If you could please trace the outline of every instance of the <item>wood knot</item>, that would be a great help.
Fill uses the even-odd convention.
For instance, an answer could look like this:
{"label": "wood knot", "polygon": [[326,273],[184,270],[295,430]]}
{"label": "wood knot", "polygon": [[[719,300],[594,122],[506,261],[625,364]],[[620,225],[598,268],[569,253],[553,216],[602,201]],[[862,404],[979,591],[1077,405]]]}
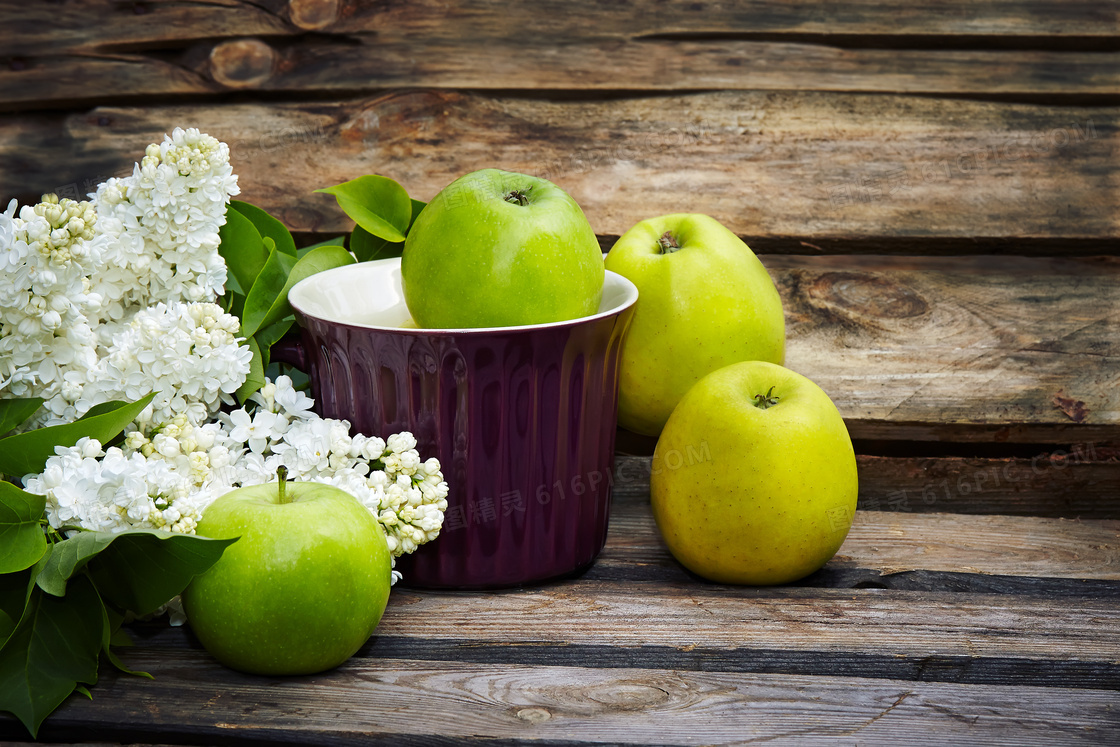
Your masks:
{"label": "wood knot", "polygon": [[337,20],[340,14],[340,0],[290,0],[289,7],[289,18],[294,25],[304,30],[319,30],[331,25]]}
{"label": "wood knot", "polygon": [[240,39],[220,43],[213,48],[210,55],[211,76],[215,81],[229,88],[249,88],[258,87],[272,76],[276,59],[276,52],[266,43],[257,39]]}
{"label": "wood knot", "polygon": [[641,710],[666,703],[670,698],[669,693],[659,687],[638,683],[619,682],[592,687],[586,694],[587,698],[615,710]]}
{"label": "wood knot", "polygon": [[521,709],[516,712],[516,717],[522,720],[532,723],[540,723],[551,718],[551,713],[547,709],[539,707],[530,707]]}
{"label": "wood knot", "polygon": [[864,317],[891,319],[902,319],[921,316],[929,311],[929,303],[913,290],[883,276],[841,272],[829,272],[818,277],[806,289],[812,304]]}

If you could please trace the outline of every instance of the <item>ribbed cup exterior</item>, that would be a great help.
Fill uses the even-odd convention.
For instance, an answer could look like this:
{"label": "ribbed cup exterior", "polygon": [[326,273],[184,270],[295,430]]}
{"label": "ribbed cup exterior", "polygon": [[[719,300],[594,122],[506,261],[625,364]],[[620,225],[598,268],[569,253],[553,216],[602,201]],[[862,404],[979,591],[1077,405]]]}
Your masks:
{"label": "ribbed cup exterior", "polygon": [[304,361],[321,416],[350,420],[354,431],[383,437],[406,429],[416,436],[421,457],[438,456],[450,491],[443,529],[438,539],[397,560],[406,585],[431,588],[479,589],[517,586],[571,574],[589,566],[603,547],[607,532],[613,470],[620,348],[633,306],[614,314],[542,327],[450,332],[375,329],[324,321],[299,314]]}

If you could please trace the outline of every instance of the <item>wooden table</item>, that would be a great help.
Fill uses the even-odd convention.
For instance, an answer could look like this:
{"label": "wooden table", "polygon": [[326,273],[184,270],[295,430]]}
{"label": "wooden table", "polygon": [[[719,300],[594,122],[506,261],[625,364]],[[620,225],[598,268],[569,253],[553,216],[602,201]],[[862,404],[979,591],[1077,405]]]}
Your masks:
{"label": "wooden table", "polygon": [[[313,678],[262,678],[239,675],[214,664],[185,629],[143,625],[125,661],[156,676],[151,681],[105,672],[90,701],[75,696],[43,725],[43,742],[194,744],[508,741],[641,743],[1016,744],[1120,744],[1120,50],[1117,2],[1036,0],[820,3],[810,0],[609,4],[314,0],[210,3],[0,1],[0,196],[78,195],[130,167],[146,145],[175,125],[196,126],[230,143],[244,198],[279,215],[305,244],[349,229],[343,214],[313,189],[367,173],[390,174],[423,200],[460,174],[489,165],[548,176],[577,197],[606,248],[637,220],[668,212],[706,211],[746,238],[770,270],[786,303],[789,366],[817,381],[836,401],[855,441],[860,471],[860,510],[848,540],[825,569],[793,587],[758,589],[713,585],[685,573],[666,553],[647,508],[650,441],[622,435],[608,548],[582,578],[497,593],[437,593],[397,588],[377,635],[346,666]],[[0,715],[0,741],[27,739],[18,722]]]}
{"label": "wooden table", "polygon": [[[737,588],[707,583],[683,571],[664,550],[652,518],[641,476],[650,464],[643,458],[622,458],[608,546],[594,567],[580,578],[522,590],[488,593],[439,593],[396,589],[376,636],[351,661],[331,673],[310,677],[272,678],[241,675],[214,663],[186,629],[155,625],[134,630],[139,642],[126,661],[155,675],[152,682],[110,672],[95,689],[93,702],[75,696],[45,723],[42,741],[177,743],[435,743],[494,739],[555,743],[717,744],[775,740],[781,743],[897,744],[906,738],[972,744],[1115,744],[1120,738],[1120,598],[1120,521],[981,514],[862,511],[838,557],[802,583],[784,588]],[[977,509],[992,512],[1013,490],[988,490]],[[877,479],[864,498],[872,500],[895,478],[863,464]],[[19,726],[3,719],[0,738],[19,738]]]}

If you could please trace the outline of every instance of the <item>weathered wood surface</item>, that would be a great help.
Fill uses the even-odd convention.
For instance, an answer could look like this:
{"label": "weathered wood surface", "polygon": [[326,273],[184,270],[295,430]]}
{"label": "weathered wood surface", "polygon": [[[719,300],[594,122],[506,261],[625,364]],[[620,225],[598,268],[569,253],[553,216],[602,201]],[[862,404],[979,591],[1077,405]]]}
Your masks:
{"label": "weathered wood surface", "polygon": [[895,745],[908,739],[927,739],[932,731],[939,740],[979,745],[1034,744],[1103,744],[1120,740],[1120,693],[1100,690],[985,686],[846,678],[619,668],[431,663],[398,659],[358,658],[331,675],[280,681],[238,675],[206,661],[196,652],[172,651],[131,657],[131,662],[152,672],[157,679],[148,683],[112,676],[98,688],[94,702],[72,702],[43,729],[43,742],[82,740],[88,736],[86,725],[104,713],[110,699],[115,720],[102,726],[105,737],[123,742],[169,735],[198,744],[239,739],[274,744],[425,744],[495,740],[564,745],[597,741],[642,744],[739,744],[756,741],[820,745],[857,743]]}
{"label": "weathered wood surface", "polygon": [[[857,453],[859,481],[859,509],[923,513],[994,514],[1080,519],[1120,519],[1120,454],[1116,449],[1083,443],[1070,450],[1040,451],[1031,457],[984,458],[903,456],[879,456]],[[635,496],[644,499],[649,494],[649,478],[654,464],[648,456],[620,455],[616,460],[613,488],[616,498]],[[652,454],[652,439],[648,440],[641,453]]]}
{"label": "weathered wood surface", "polygon": [[295,231],[331,233],[350,227],[331,199],[312,190],[370,172],[393,176],[420,199],[428,199],[457,176],[488,165],[550,177],[576,197],[599,235],[615,237],[643,218],[673,212],[708,212],[766,253],[768,246],[813,254],[820,248],[904,252],[1038,251],[1033,241],[1056,253],[1115,252],[1120,223],[1115,207],[1120,190],[1114,156],[1120,144],[1120,109],[1065,107],[855,94],[775,92],[725,92],[599,101],[554,101],[427,90],[389,93],[377,98],[335,102],[128,107],[102,107],[83,114],[0,115],[0,194],[32,199],[44,190],[84,193],[108,176],[128,171],[147,145],[175,125],[194,125],[230,143],[244,198],[277,214]]}
{"label": "weathered wood surface", "polygon": [[[817,586],[750,589],[705,583],[683,573],[660,544],[645,500],[630,494],[615,503],[607,550],[584,577],[525,590],[490,593],[431,592],[397,588],[375,638],[339,670],[306,678],[265,678],[236,674],[214,663],[186,630],[151,624],[134,629],[138,646],[126,652],[127,664],[154,673],[154,682],[106,672],[91,701],[73,697],[43,727],[43,742],[306,743],[427,743],[464,739],[495,739],[567,744],[596,741],[647,743],[741,743],[745,738],[810,743],[847,736],[863,744],[896,744],[907,735],[936,734],[938,739],[979,744],[1111,742],[1120,736],[1120,574],[1116,542],[1120,522],[865,514],[840,553],[850,558],[871,547],[907,546],[894,520],[926,519],[925,551],[912,553],[913,566],[926,571],[941,567],[953,552],[961,562],[939,578],[944,586],[919,591],[845,586],[843,573],[817,573]],[[977,592],[954,582],[1005,570],[1025,575],[1004,578],[1021,584]],[[872,573],[890,573],[893,550],[860,558]],[[1030,558],[1053,548],[1056,537],[1082,544],[1079,552],[1051,552],[1043,565]],[[0,739],[22,737],[15,720],[0,716]],[[1030,590],[1031,572],[1070,587]],[[1055,577],[1103,570],[1112,581]],[[921,528],[915,523],[903,529],[916,541]]]}
{"label": "weathered wood surface", "polygon": [[783,295],[788,339],[786,365],[809,376],[835,400],[854,438],[1075,442],[1094,439],[1115,440],[1120,418],[1120,262],[1112,258],[1078,259],[977,258],[775,257],[765,259]]}
{"label": "weathered wood surface", "polygon": [[[900,512],[859,510],[845,543],[826,569],[840,576],[858,569],[872,569],[883,575],[916,570],[1014,576],[1120,581],[1120,520],[1081,521],[1065,519],[937,513],[911,514]],[[666,551],[647,505],[647,496],[628,496],[617,504],[611,518],[618,535],[599,562],[613,566],[639,564],[669,567],[676,565]],[[825,574],[809,583],[829,585],[834,575]]]}
{"label": "weathered wood surface", "polygon": [[950,457],[934,458],[908,458],[859,455],[860,507],[871,510],[931,511],[967,514],[999,514],[1094,519],[1120,519],[1120,461],[1094,461],[1087,455],[1093,450],[1091,445],[1071,452],[1038,454],[1030,458],[991,459]]}
{"label": "weathered wood surface", "polygon": [[[620,460],[608,546],[581,577],[497,594],[396,589],[378,633],[346,666],[316,677],[258,679],[214,664],[186,629],[140,624],[126,663],[157,675],[153,682],[105,671],[91,701],[74,697],[44,725],[44,743],[300,744],[510,742],[893,744],[908,741],[979,744],[1120,743],[1120,347],[1120,169],[1120,5],[1082,0],[921,0],[888,8],[876,1],[754,0],[742,3],[373,2],[337,0],[0,2],[0,160],[0,195],[28,201],[49,190],[75,197],[126,169],[171,126],[198,126],[230,143],[245,198],[275,213],[309,242],[350,228],[332,200],[311,190],[365,173],[387,173],[424,200],[461,173],[492,165],[550,177],[577,197],[606,248],[636,221],[666,212],[703,211],[723,221],[764,256],[788,311],[789,365],[816,380],[834,398],[860,448],[861,509],[845,545],[824,569],[788,587],[753,589],[710,584],[685,571],[664,549],[648,507],[648,456]],[[27,739],[17,721],[0,714],[0,743]]]}
{"label": "weathered wood surface", "polygon": [[[502,38],[457,37],[420,40],[348,34],[285,40],[250,38],[187,42],[187,48],[65,50],[54,46],[20,55],[0,70],[0,109],[99,103],[148,95],[206,95],[213,98],[246,90],[302,94],[326,91],[372,91],[389,88],[443,88],[476,90],[593,91],[797,90],[954,95],[969,94],[1037,101],[1112,101],[1120,97],[1120,53],[1092,51],[844,48],[827,36],[818,43],[791,41],[750,41],[722,38],[690,41],[664,37],[564,40],[551,34]],[[93,90],[88,81],[100,81]]]}
{"label": "weathered wood surface", "polygon": [[879,2],[864,1],[833,5],[806,0],[753,0],[731,4],[699,4],[685,0],[575,5],[557,0],[543,0],[532,5],[513,5],[497,0],[474,2],[420,0],[408,3],[356,2],[345,0],[220,0],[203,4],[160,0],[141,2],[98,0],[31,2],[1,0],[0,13],[16,32],[4,38],[0,51],[33,54],[52,44],[61,49],[133,48],[204,39],[223,39],[250,36],[285,37],[309,31],[424,40],[459,38],[489,39],[516,36],[531,39],[547,36],[568,41],[597,37],[621,39],[655,36],[831,36],[879,41],[910,38],[917,42],[970,42],[975,49],[985,44],[1033,48],[1086,49],[1113,40],[1120,11],[1115,2],[1086,0],[1007,0],[979,3],[966,0],[925,0],[887,9]]}

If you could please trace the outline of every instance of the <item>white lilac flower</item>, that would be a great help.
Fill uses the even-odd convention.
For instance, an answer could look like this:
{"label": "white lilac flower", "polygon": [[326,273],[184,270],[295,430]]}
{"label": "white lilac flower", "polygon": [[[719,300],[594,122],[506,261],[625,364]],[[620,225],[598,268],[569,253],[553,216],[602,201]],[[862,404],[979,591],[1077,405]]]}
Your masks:
{"label": "white lilac flower", "polygon": [[274,429],[278,416],[274,413],[264,410],[258,411],[252,416],[243,409],[231,412],[228,417],[231,426],[230,437],[234,440],[248,445],[251,452],[261,454],[265,451],[274,435]]}
{"label": "white lilac flower", "polygon": [[229,165],[229,146],[195,129],[177,129],[161,143],[149,145],[141,162],[135,166],[132,176],[111,179],[99,186],[94,198],[101,225],[101,244],[108,270],[95,280],[95,289],[111,303],[110,319],[120,321],[131,311],[158,302],[211,302],[223,293],[227,267],[218,253],[220,227],[225,223],[225,213],[230,197],[239,193],[236,177]]}
{"label": "white lilac flower", "polygon": [[14,199],[0,216],[0,337],[0,396],[22,397],[39,396],[48,401],[35,424],[75,419],[72,403],[79,396],[83,381],[80,374],[97,362],[95,328],[102,308],[102,298],[92,291],[89,278],[101,268],[101,255],[91,243],[96,225],[96,215],[91,204],[45,195],[39,205],[22,207],[17,218]]}
{"label": "white lilac flower", "polygon": [[387,448],[392,452],[398,455],[416,448],[417,442],[414,436],[408,432],[401,432],[403,433],[394,434],[389,437],[386,442]]}
{"label": "white lilac flower", "polygon": [[298,418],[305,419],[315,416],[311,409],[315,401],[301,391],[295,389],[290,378],[286,376],[280,376],[275,383],[272,395],[276,404],[275,411],[283,413],[290,418]]}
{"label": "white lilac flower", "polygon": [[[154,527],[192,534],[205,509],[213,500],[238,487],[273,482],[281,463],[289,468],[289,479],[329,483],[353,495],[380,521],[393,559],[438,536],[442,526],[448,490],[436,458],[420,461],[411,433],[389,436],[390,452],[380,438],[350,433],[347,421],[320,418],[312,412],[288,421],[279,410],[285,407],[275,393],[292,387],[286,376],[264,388],[274,396],[259,399],[272,402],[271,409],[262,405],[253,412],[240,407],[210,423],[195,424],[186,415],[176,415],[147,430],[127,432],[123,447],[103,451],[96,441],[84,440],[48,459],[42,474],[26,477],[27,491],[46,495],[48,519],[55,528],[72,525],[117,532],[132,527]],[[410,474],[384,465],[407,463]],[[287,425],[279,434],[273,424],[283,419]],[[384,459],[368,459],[364,452]]]}
{"label": "white lilac flower", "polygon": [[200,424],[216,414],[221,404],[234,404],[233,394],[247,378],[252,357],[251,350],[238,342],[239,320],[212,303],[177,303],[160,304],[137,313],[114,338],[105,355],[90,372],[77,408],[81,414],[98,402],[114,399],[137,400],[152,392],[157,393],[149,411],[141,415],[140,422],[156,428],[177,416],[185,416],[192,424]]}

